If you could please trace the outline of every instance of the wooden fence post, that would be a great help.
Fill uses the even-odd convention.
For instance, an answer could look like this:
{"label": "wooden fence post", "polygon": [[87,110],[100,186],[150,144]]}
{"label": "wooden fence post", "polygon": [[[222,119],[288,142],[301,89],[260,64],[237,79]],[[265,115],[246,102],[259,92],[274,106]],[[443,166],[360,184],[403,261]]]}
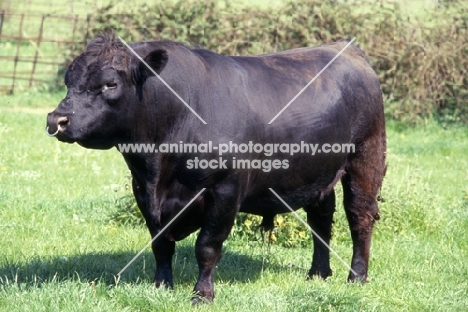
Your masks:
{"label": "wooden fence post", "polygon": [[5,10],[2,10],[0,14],[0,40],[1,42],[1,37],[2,33],[3,25],[5,13]]}
{"label": "wooden fence post", "polygon": [[22,39],[23,28],[24,14],[21,14],[18,38],[17,45],[17,47],[14,59],[14,67],[12,81],[11,89],[10,89],[9,93],[13,93],[14,91],[16,80],[17,65],[18,63],[20,50]]}
{"label": "wooden fence post", "polygon": [[36,67],[38,55],[39,53],[40,44],[42,40],[43,30],[44,21],[46,17],[46,15],[42,14],[42,17],[39,32],[37,39],[37,43],[35,55],[34,57],[33,66],[30,77],[29,84],[30,88],[32,86],[34,79],[34,75]]}

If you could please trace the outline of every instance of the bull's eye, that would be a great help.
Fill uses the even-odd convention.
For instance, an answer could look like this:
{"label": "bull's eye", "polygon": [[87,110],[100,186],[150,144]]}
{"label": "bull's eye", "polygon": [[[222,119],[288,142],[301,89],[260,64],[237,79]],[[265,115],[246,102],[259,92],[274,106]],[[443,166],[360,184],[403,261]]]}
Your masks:
{"label": "bull's eye", "polygon": [[111,82],[113,83],[107,83],[103,85],[102,90],[103,91],[116,89],[117,87],[117,83]]}
{"label": "bull's eye", "polygon": [[85,90],[89,93],[97,94],[101,92],[102,90],[101,86],[99,85],[95,86],[90,86]]}

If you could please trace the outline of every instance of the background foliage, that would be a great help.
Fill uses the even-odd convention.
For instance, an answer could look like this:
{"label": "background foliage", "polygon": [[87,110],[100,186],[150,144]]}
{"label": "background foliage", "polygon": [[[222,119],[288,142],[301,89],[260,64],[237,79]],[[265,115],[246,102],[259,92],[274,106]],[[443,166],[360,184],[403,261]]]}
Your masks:
{"label": "background foliage", "polygon": [[[429,118],[434,118],[444,123],[462,122],[468,124],[468,56],[468,6],[460,1],[441,2],[439,7],[419,15],[408,16],[398,2],[385,1],[378,4],[368,0],[345,1],[327,0],[289,0],[277,6],[275,10],[254,6],[235,7],[230,1],[211,0],[203,2],[186,0],[162,2],[155,5],[145,3],[131,8],[124,15],[118,4],[110,4],[89,17],[91,26],[83,30],[87,42],[104,29],[113,29],[127,41],[166,39],[198,45],[225,55],[252,55],[321,44],[343,38],[356,37],[359,44],[365,51],[380,78],[385,99],[387,117],[412,124],[418,124]],[[76,56],[83,48],[71,49],[70,56]]]}

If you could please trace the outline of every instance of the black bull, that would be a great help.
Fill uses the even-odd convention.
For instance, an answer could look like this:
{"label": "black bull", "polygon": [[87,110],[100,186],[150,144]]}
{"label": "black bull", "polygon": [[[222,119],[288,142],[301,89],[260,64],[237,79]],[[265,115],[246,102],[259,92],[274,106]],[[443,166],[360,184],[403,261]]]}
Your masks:
{"label": "black bull", "polygon": [[[328,153],[279,153],[271,156],[260,153],[241,153],[234,150],[221,157],[228,160],[225,168],[188,168],[192,159],[219,159],[219,154],[212,153],[122,153],[133,177],[133,192],[152,236],[156,235],[202,188],[207,188],[168,229],[154,241],[152,246],[157,265],[155,284],[173,286],[171,262],[176,242],[200,228],[195,248],[200,273],[193,292],[209,300],[214,298],[213,278],[215,266],[221,257],[222,244],[228,235],[239,211],[263,216],[263,227],[272,228],[275,214],[289,212],[284,204],[269,191],[270,187],[294,209],[305,208],[309,225],[328,243],[331,235],[332,216],[335,209],[334,185],[340,180],[343,187],[344,204],[353,242],[353,253],[349,280],[367,281],[372,227],[379,214],[376,198],[385,173],[386,139],[382,99],[379,80],[359,47],[351,45],[272,123],[268,123],[348,42],[342,41],[311,48],[304,48],[253,57],[230,57],[168,41],[133,43],[132,47],[189,106],[205,120],[205,124],[127,48],[110,34],[96,37],[69,67],[65,77],[68,92],[57,108],[47,118],[48,133],[65,142],[75,142],[87,148],[106,149],[125,143],[182,143],[212,144],[285,143],[354,144],[354,150]],[[328,249],[314,236],[313,258],[309,276],[331,276]],[[232,158],[251,161],[278,159],[276,169],[255,168],[233,169]]]}

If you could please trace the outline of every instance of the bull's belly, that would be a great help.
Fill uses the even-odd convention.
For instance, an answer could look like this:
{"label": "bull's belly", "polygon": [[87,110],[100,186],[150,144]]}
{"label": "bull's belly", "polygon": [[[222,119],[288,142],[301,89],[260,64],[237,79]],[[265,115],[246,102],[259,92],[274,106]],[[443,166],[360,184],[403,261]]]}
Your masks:
{"label": "bull's belly", "polygon": [[335,185],[340,179],[343,173],[344,163],[336,167],[336,170],[330,171],[318,176],[314,177],[310,180],[298,173],[291,176],[286,176],[282,179],[273,179],[262,185],[256,185],[241,203],[240,211],[263,216],[273,215],[290,212],[290,209],[279,199],[275,195],[272,190],[279,195],[284,202],[290,207],[295,210],[318,202],[319,200],[332,191]]}
{"label": "bull's belly", "polygon": [[[271,192],[269,188],[261,195],[248,197],[242,203],[239,211],[263,216],[268,215],[273,215],[291,212],[287,206],[279,200],[273,192]],[[279,193],[279,195],[292,209],[296,210],[311,204],[319,200],[321,192],[326,187],[318,187],[315,185],[307,185],[297,190],[284,193]],[[278,193],[273,187],[271,189]]]}

